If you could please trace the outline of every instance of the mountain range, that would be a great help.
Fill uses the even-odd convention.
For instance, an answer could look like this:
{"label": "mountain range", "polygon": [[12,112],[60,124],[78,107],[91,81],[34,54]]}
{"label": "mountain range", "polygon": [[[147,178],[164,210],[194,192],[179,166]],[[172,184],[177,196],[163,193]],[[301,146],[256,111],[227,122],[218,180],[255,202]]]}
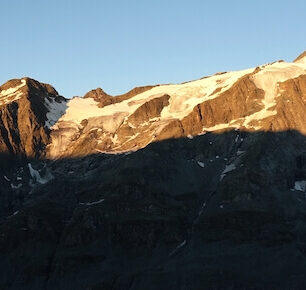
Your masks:
{"label": "mountain range", "polygon": [[0,289],[302,289],[306,281],[306,51],[292,62],[279,61],[240,71],[223,72],[185,83],[138,87],[121,96],[110,96],[100,88],[89,91],[84,97],[64,98],[51,86],[27,77],[8,81],[0,87]]}

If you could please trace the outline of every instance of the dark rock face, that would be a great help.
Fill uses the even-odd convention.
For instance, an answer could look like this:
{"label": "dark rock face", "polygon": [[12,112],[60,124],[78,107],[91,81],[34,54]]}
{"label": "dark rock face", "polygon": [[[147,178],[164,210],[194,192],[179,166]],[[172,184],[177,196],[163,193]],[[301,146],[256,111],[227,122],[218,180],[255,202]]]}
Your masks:
{"label": "dark rock face", "polygon": [[148,122],[149,120],[160,116],[162,110],[165,106],[169,105],[169,100],[170,96],[168,95],[163,95],[165,96],[155,98],[145,103],[141,106],[130,116],[128,120],[132,123],[132,125],[136,126],[145,122]]}
{"label": "dark rock face", "polygon": [[[0,238],[0,284],[2,289],[216,289],[245,289],[251,285],[255,289],[300,289],[306,281],[303,274],[306,268],[305,245],[305,227],[306,205],[305,192],[295,189],[295,182],[306,180],[306,138],[296,131],[274,133],[264,132],[249,133],[241,131],[233,131],[220,134],[208,133],[199,137],[171,140],[154,143],[139,151],[129,154],[108,155],[102,154],[72,159],[63,159],[47,164],[54,178],[45,184],[36,184],[32,189],[32,193],[25,196],[21,202],[1,211]],[[6,168],[7,178],[13,179],[14,167],[12,164],[10,173]],[[39,161],[31,160],[32,165],[40,172]],[[1,179],[2,185],[8,181]]]}

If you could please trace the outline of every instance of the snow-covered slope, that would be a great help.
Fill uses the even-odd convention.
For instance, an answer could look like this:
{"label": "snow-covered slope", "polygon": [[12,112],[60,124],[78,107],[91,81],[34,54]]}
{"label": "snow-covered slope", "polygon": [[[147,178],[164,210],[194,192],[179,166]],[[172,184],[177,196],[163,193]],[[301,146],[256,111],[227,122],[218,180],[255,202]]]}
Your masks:
{"label": "snow-covered slope", "polygon": [[67,107],[67,100],[63,98],[57,101],[54,99],[46,97],[44,101],[45,103],[45,107],[47,108],[47,112],[46,115],[47,119],[45,122],[45,126],[48,128],[52,127],[60,118],[61,116],[65,114]]}
{"label": "snow-covered slope", "polygon": [[[295,63],[276,62],[272,64],[262,67],[260,71],[253,75],[252,78],[256,86],[261,89],[265,92],[264,98],[262,102],[264,106],[263,109],[245,118],[245,122],[243,124],[248,128],[253,127],[248,125],[254,120],[261,120],[266,118],[277,114],[277,111],[275,109],[276,103],[276,99],[280,92],[279,87],[279,83],[287,81],[287,80],[296,78],[306,73],[306,63],[301,62]],[[260,127],[255,128],[260,130]]]}
{"label": "snow-covered slope", "polygon": [[[209,131],[240,129],[250,131],[263,130],[268,131],[297,130],[306,135],[305,107],[306,85],[306,54],[302,53],[294,62],[279,61],[254,68],[238,71],[220,73],[200,79],[179,84],[170,84],[137,88],[124,95],[113,97],[109,96],[101,89],[91,91],[83,97],[78,97],[68,100],[58,95],[55,89],[50,86],[28,78],[17,80],[12,80],[0,87],[0,106],[5,111],[7,105],[17,103],[23,119],[28,118],[22,109],[26,102],[41,128],[44,132],[43,149],[49,158],[58,158],[62,156],[80,156],[100,152],[114,153],[132,151],[142,148],[150,143],[167,139],[199,135]],[[26,121],[15,121],[20,124]],[[12,123],[12,127],[17,126]]]}
{"label": "snow-covered slope", "polygon": [[[280,61],[245,70],[222,73],[201,79],[180,84],[160,85],[119,102],[104,106],[92,98],[82,98],[76,97],[69,101],[67,109],[65,113],[52,128],[52,141],[48,148],[49,157],[56,158],[62,155],[82,155],[97,152],[118,152],[136,150],[145,146],[151,142],[168,138],[174,138],[200,134],[210,131],[232,128],[239,128],[247,130],[265,130],[269,127],[268,122],[272,122],[278,116],[277,105],[280,96],[284,89],[280,85],[306,75],[306,57],[301,57],[293,63]],[[205,106],[216,116],[223,112],[227,115],[221,122],[217,117],[206,126],[205,119],[207,114]],[[231,98],[227,95],[237,95],[236,102],[232,103]],[[278,129],[298,129],[302,131],[306,128],[291,128],[290,126]],[[241,106],[241,113],[229,115],[229,112],[238,111]],[[301,79],[299,85],[305,86],[305,79]],[[193,119],[193,125],[187,125],[189,119]],[[300,94],[300,100],[304,102],[304,96]],[[203,116],[201,112],[195,113],[196,110],[203,111]]]}
{"label": "snow-covered slope", "polygon": [[97,107],[99,103],[90,98],[85,99],[76,97],[68,103],[68,109],[59,122],[73,122],[79,124],[86,119],[100,117],[104,117],[104,122],[107,120],[103,126],[106,131],[113,133],[117,130],[119,126],[143,104],[155,98],[161,97],[166,94],[170,96],[169,103],[162,111],[160,116],[160,120],[181,119],[188,115],[196,105],[205,101],[216,97],[222,92],[234,84],[238,79],[246,74],[251,73],[253,69],[252,69],[212,76],[210,77],[182,84],[164,85],[153,88],[143,93],[137,95],[130,99],[101,108]]}

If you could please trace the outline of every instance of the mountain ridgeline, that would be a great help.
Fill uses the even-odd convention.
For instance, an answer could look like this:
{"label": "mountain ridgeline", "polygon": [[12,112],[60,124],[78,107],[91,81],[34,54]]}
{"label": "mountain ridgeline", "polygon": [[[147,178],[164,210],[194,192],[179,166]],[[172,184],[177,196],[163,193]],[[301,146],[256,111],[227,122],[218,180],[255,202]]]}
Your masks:
{"label": "mountain ridgeline", "polygon": [[43,84],[28,78],[10,81],[0,87],[1,132],[0,141],[0,152],[24,155],[30,157],[42,157],[50,159],[73,156],[78,157],[99,152],[112,153],[134,151],[144,147],[153,142],[174,138],[179,138],[213,132],[238,129],[250,132],[259,131],[273,131],[296,130],[306,135],[305,122],[306,61],[304,53],[292,63],[280,61],[245,70],[218,74],[198,80],[179,84],[138,87],[123,95],[112,97],[100,89],[90,91],[83,98],[77,97],[69,100],[59,96],[56,90],[49,85]]}
{"label": "mountain ridgeline", "polygon": [[220,73],[187,83],[139,87],[119,96],[110,96],[99,88],[88,92],[84,97],[64,98],[51,86],[29,78],[10,80],[0,88],[0,289],[153,289],[303,289],[306,281],[306,54],[302,53],[294,62],[279,61],[240,71]]}

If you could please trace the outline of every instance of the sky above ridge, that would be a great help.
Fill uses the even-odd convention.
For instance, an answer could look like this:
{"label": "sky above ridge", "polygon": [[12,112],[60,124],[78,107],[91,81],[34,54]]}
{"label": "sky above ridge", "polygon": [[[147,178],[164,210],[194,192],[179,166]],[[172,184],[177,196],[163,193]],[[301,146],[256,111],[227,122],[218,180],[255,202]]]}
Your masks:
{"label": "sky above ridge", "polygon": [[27,76],[52,85],[65,97],[82,96],[89,90],[100,87],[108,93],[114,95],[123,93],[136,86],[163,83],[176,83],[200,78],[217,72],[242,69],[281,59],[290,62],[306,49],[306,0],[213,1],[190,0],[186,1],[174,0],[114,0],[110,1],[100,0],[54,0],[50,1],[36,0],[0,0],[0,84],[10,79]]}

